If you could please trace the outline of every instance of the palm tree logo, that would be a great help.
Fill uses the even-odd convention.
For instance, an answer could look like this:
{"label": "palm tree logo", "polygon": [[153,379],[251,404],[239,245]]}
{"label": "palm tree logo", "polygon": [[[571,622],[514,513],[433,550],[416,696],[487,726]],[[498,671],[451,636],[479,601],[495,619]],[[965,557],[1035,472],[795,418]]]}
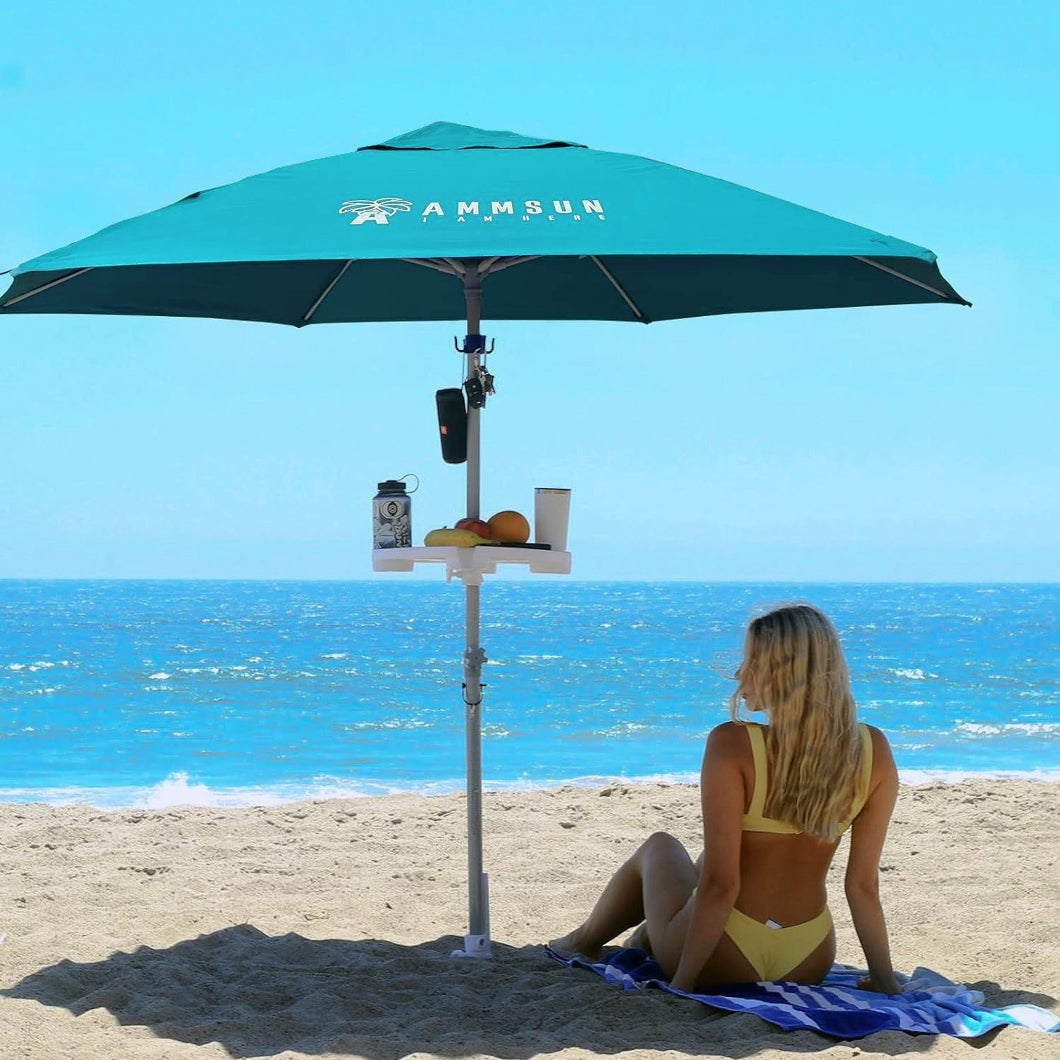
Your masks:
{"label": "palm tree logo", "polygon": [[398,212],[408,212],[412,205],[409,201],[399,198],[384,198],[375,200],[349,200],[343,203],[339,210],[340,214],[352,213],[356,214],[350,224],[359,225],[370,221],[378,224],[389,224],[389,218]]}

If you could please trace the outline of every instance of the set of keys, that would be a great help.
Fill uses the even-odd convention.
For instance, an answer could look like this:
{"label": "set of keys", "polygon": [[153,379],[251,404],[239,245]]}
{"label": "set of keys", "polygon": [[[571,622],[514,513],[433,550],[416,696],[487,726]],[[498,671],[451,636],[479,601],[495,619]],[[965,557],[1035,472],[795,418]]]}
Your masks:
{"label": "set of keys", "polygon": [[464,388],[466,392],[469,407],[479,409],[485,406],[487,397],[495,394],[494,377],[482,364],[474,368],[464,383]]}
{"label": "set of keys", "polygon": [[469,373],[463,385],[470,408],[479,409],[484,407],[488,396],[495,394],[494,377],[485,366],[485,359],[493,350],[493,341],[487,348],[485,336],[469,333],[465,338],[463,346],[454,336],[454,345],[457,351],[468,357],[477,353],[482,359],[482,363],[475,366]]}

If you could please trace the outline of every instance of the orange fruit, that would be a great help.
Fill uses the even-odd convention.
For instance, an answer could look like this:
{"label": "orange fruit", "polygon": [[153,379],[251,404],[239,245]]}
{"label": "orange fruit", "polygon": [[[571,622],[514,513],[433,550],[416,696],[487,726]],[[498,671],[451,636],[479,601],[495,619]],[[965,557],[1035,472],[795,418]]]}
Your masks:
{"label": "orange fruit", "polygon": [[497,513],[490,518],[488,522],[491,537],[500,542],[526,543],[530,535],[530,526],[528,521],[521,513],[511,510],[505,510]]}

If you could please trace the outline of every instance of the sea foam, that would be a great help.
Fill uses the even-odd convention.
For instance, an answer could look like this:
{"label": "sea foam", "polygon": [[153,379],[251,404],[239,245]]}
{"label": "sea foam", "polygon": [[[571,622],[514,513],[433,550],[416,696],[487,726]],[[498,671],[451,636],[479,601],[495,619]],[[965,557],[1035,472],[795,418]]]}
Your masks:
{"label": "sea foam", "polygon": [[[320,777],[308,782],[237,788],[215,787],[191,780],[186,773],[174,773],[151,787],[20,789],[0,789],[0,803],[41,803],[58,806],[82,805],[103,811],[137,809],[157,811],[182,807],[233,809],[276,806],[305,801],[370,798],[375,796],[412,794],[434,796],[462,793],[467,789],[464,777],[453,777],[421,783],[399,784],[381,780]],[[691,802],[697,803],[695,790],[699,777],[693,773],[657,773],[633,776],[591,774],[547,781],[524,778],[503,782],[483,781],[484,793],[528,792],[568,787],[590,789],[618,787],[687,785]],[[1060,769],[1038,769],[1025,771],[999,770],[984,773],[964,770],[899,770],[901,784],[911,787],[989,780],[1019,780],[1043,783],[1060,783]]]}

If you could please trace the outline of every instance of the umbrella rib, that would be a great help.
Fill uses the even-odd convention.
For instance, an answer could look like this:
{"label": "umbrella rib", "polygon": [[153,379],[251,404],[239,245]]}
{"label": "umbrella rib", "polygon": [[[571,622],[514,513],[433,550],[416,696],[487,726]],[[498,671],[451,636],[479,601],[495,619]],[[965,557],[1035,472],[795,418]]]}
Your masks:
{"label": "umbrella rib", "polygon": [[4,303],[2,307],[6,308],[12,306],[32,296],[40,293],[91,271],[93,267],[87,267],[75,271],[40,286],[22,294]]}
{"label": "umbrella rib", "polygon": [[457,268],[455,263],[450,259],[414,258],[402,258],[401,260],[407,263],[418,265],[422,267],[431,268],[449,275],[463,276],[463,271]]}
{"label": "umbrella rib", "polygon": [[931,293],[944,300],[950,300],[948,295],[939,290],[887,266],[881,264],[869,258],[856,255],[852,256],[857,260],[898,278],[902,279]]}
{"label": "umbrella rib", "polygon": [[598,267],[618,292],[636,316],[638,320],[647,323],[645,316],[614,276],[596,255],[588,255],[591,259]]}
{"label": "umbrella rib", "polygon": [[544,255],[527,255],[523,256],[499,257],[488,259],[479,265],[480,275],[484,276],[517,265],[538,259]]}
{"label": "umbrella rib", "polygon": [[308,323],[315,313],[321,304],[330,293],[348,269],[355,259],[347,259],[340,270],[302,318],[303,323]]}

